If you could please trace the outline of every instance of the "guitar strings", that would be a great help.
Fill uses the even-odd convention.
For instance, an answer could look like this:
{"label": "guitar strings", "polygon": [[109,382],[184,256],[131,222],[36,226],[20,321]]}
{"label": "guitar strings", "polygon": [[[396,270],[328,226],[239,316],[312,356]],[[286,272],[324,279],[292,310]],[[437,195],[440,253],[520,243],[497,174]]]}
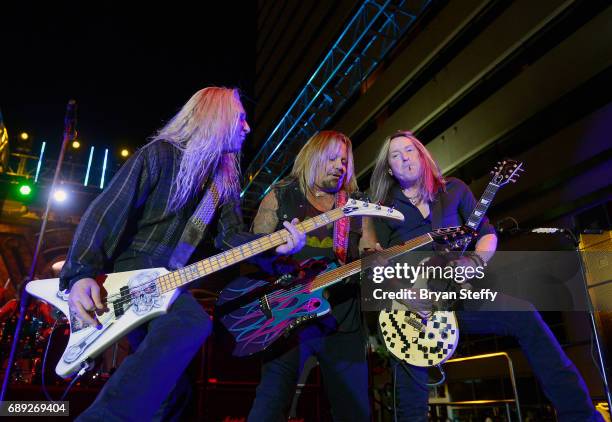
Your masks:
{"label": "guitar strings", "polygon": [[[357,270],[357,267],[361,266],[363,259],[329,270],[316,276],[308,283],[310,292],[320,289],[333,281],[350,276],[352,271]],[[381,252],[385,257],[390,258],[396,257],[400,253],[406,252],[412,249],[434,241],[431,237],[431,232],[399,245],[389,248]],[[275,299],[282,298],[283,295],[291,295],[298,292],[302,289],[302,285],[298,285],[288,290],[278,290],[266,295],[268,299]],[[443,229],[451,232],[460,228],[459,226],[445,228]],[[344,273],[350,273],[345,276]]]}
{"label": "guitar strings", "polygon": [[[162,294],[196,279],[231,265],[237,262],[228,262],[235,259],[235,252],[239,248],[241,255],[238,260],[243,260],[280,244],[287,239],[288,231],[284,229],[269,235],[244,244],[225,252],[213,256],[201,261],[145,282],[137,288],[130,290],[128,294],[114,293],[106,298],[107,302],[112,304],[114,308],[133,302],[135,296],[145,293],[154,286]],[[299,225],[306,233],[320,227],[345,216],[342,208],[337,208],[324,214],[306,220]],[[313,283],[316,279],[311,284],[311,291],[320,287]],[[270,298],[277,298],[276,293],[271,293]],[[211,263],[215,259],[217,268]],[[249,249],[245,256],[244,248]],[[181,277],[187,278],[187,281],[181,280]],[[220,259],[226,261],[224,266]],[[315,220],[324,220],[319,223]],[[190,281],[188,277],[194,277]],[[198,267],[203,267],[201,271]]]}
{"label": "guitar strings", "polygon": [[[174,288],[231,265],[237,262],[228,262],[228,258],[235,259],[235,253],[236,249],[240,249],[241,255],[240,260],[243,260],[283,243],[287,239],[289,232],[284,229],[271,234],[241,245],[228,251],[217,254],[198,262],[148,281],[137,288],[130,290],[129,295],[124,296],[119,293],[115,293],[106,297],[107,302],[112,304],[121,306],[132,301],[132,297],[140,294],[151,288],[151,283],[153,283],[161,290],[160,295]],[[306,220],[297,226],[305,232],[309,232],[345,216],[344,208],[336,208],[326,213]],[[186,275],[197,276],[192,279],[177,285],[176,281],[180,281],[181,272],[183,277]],[[204,274],[199,274],[198,266],[203,267]],[[214,259],[216,262],[216,267],[211,263]],[[225,261],[225,266],[220,261],[221,259]],[[247,253],[243,252],[246,247],[248,249]],[[197,271],[192,271],[193,267]]]}

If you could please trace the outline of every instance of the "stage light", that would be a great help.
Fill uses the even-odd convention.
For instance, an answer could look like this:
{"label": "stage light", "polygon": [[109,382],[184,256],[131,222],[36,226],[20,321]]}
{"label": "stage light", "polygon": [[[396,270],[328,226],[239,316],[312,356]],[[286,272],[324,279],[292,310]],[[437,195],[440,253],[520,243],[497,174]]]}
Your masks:
{"label": "stage light", "polygon": [[72,148],[76,149],[80,148],[80,142],[78,140],[74,140],[72,143]]}
{"label": "stage light", "polygon": [[64,202],[67,198],[67,194],[65,190],[61,189],[56,189],[53,194],[53,198],[56,202],[60,202],[60,203]]}
{"label": "stage light", "polygon": [[87,186],[89,178],[92,161],[94,152],[94,146],[91,146],[90,151],[89,159],[88,161],[85,179],[84,182],[84,186]]}
{"label": "stage light", "polygon": [[32,192],[32,189],[30,185],[26,184],[22,184],[19,188],[19,192],[21,196],[25,197],[29,196]]}
{"label": "stage light", "polygon": [[38,161],[36,171],[34,182],[37,183],[40,172],[42,161],[43,158],[46,145],[46,143],[47,142],[43,141],[41,146],[41,150],[40,152]]}
{"label": "stage light", "polygon": [[25,140],[29,139],[29,134],[26,132],[22,132],[20,135],[20,139],[25,141]]}
{"label": "stage light", "polygon": [[124,158],[129,156],[129,150],[125,149],[122,149],[120,153],[121,156],[124,157]]}
{"label": "stage light", "polygon": [[105,150],[102,172],[100,184],[100,189],[102,189],[104,188],[105,176],[107,165],[108,157],[108,153],[109,149],[107,147]]}

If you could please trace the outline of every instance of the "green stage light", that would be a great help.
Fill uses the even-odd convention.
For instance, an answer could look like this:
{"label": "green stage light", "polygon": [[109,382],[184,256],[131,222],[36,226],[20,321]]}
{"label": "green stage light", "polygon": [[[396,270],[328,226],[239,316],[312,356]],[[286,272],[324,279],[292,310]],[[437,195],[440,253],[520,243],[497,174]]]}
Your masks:
{"label": "green stage light", "polygon": [[30,195],[32,192],[32,187],[26,184],[24,184],[19,187],[19,192],[22,196],[26,197]]}

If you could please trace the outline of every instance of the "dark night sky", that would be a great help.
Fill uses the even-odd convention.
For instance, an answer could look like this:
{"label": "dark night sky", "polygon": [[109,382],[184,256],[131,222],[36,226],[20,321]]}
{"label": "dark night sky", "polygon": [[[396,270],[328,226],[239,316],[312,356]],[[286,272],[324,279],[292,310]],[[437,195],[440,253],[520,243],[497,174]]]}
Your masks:
{"label": "dark night sky", "polygon": [[[196,90],[208,85],[237,86],[250,96],[254,77],[255,2],[209,2],[199,6],[167,2],[157,7],[144,2],[141,10],[125,10],[126,2],[110,4],[84,2],[90,6],[48,4],[36,6],[31,2],[11,10],[3,6],[0,27],[1,34],[0,43],[0,105],[9,134],[13,140],[23,129],[32,134],[36,146],[42,140],[51,141],[51,150],[61,142],[66,103],[71,97],[78,101],[78,131],[84,144],[117,149],[123,145],[138,146],[178,110]],[[247,112],[251,107],[246,102]]]}

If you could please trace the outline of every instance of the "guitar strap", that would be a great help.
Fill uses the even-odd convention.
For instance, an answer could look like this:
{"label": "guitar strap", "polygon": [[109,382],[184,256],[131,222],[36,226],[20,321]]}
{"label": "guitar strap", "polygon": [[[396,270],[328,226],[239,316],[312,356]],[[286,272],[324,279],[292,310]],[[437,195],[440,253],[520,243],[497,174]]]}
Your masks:
{"label": "guitar strap", "polygon": [[[344,217],[334,222],[333,239],[333,249],[336,256],[342,265],[346,264],[348,252],[348,244],[350,221],[349,217]],[[348,194],[342,190],[337,192],[336,197],[336,207],[343,207],[346,203],[348,199]]]}
{"label": "guitar strap", "polygon": [[221,172],[217,172],[207,191],[203,196],[197,208],[188,221],[177,245],[169,261],[168,266],[171,271],[185,266],[197,246],[201,241],[206,233],[209,225],[215,216],[220,200],[219,191],[217,187],[221,180]]}

